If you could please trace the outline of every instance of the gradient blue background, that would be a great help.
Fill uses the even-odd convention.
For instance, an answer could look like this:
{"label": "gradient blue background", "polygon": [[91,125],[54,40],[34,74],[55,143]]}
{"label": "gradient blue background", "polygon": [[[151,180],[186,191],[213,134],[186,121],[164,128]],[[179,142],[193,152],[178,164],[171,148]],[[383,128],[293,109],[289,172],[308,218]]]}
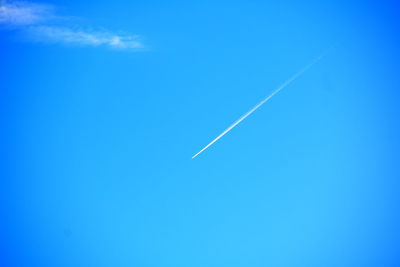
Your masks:
{"label": "gradient blue background", "polygon": [[[46,1],[57,6],[62,14],[85,18],[85,23],[140,34],[149,48],[146,52],[116,51],[112,49],[31,43],[10,30],[0,31],[0,158],[0,266],[169,266],[180,267],[231,266],[400,266],[400,141],[400,63],[400,5],[392,1],[69,1]],[[293,74],[332,45],[333,49],[316,65],[217,143],[193,161],[191,157],[241,115]]]}

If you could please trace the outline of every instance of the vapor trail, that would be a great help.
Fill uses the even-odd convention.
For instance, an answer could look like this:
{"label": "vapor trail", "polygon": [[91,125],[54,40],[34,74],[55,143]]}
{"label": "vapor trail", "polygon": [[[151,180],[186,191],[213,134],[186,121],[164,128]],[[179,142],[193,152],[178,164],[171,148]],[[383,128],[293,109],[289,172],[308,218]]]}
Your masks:
{"label": "vapor trail", "polygon": [[296,73],[282,84],[269,95],[251,109],[246,113],[243,115],[236,121],[212,141],[192,157],[192,159],[193,159],[212,145],[240,123],[265,103],[280,91],[294,81],[315,64],[325,55],[323,54],[315,59]]}

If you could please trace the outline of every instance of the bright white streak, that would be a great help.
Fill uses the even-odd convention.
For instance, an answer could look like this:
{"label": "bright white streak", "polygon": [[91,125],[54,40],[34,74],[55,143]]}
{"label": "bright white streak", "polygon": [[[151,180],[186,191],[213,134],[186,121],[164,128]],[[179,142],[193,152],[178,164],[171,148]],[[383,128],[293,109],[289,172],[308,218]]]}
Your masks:
{"label": "bright white streak", "polygon": [[212,145],[240,123],[265,103],[280,91],[291,83],[295,80],[310,68],[316,63],[324,56],[322,55],[315,59],[310,63],[304,67],[291,77],[264,99],[243,115],[235,122],[225,130],[211,142],[202,149],[191,158],[193,159]]}

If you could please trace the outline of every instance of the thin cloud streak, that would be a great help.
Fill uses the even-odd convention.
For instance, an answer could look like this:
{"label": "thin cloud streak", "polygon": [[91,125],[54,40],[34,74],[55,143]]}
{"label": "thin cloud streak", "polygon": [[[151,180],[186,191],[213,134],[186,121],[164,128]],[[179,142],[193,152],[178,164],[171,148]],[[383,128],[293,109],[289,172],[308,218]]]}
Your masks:
{"label": "thin cloud streak", "polygon": [[235,127],[254,112],[274,96],[283,89],[299,77],[305,72],[309,69],[321,59],[324,55],[321,55],[315,59],[310,63],[304,67],[287,80],[280,86],[276,89],[269,95],[242,116],[212,141],[193,156],[192,155],[192,159],[193,159],[199,155],[208,148],[221,138]]}
{"label": "thin cloud streak", "polygon": [[37,42],[50,43],[58,43],[97,47],[98,46],[104,46],[115,49],[139,51],[146,48],[144,44],[140,41],[140,35],[117,34],[109,31],[100,31],[86,30],[81,27],[69,26],[70,17],[57,16],[55,12],[55,7],[47,5],[16,1],[0,1],[0,24],[7,26],[12,29],[20,31]]}
{"label": "thin cloud streak", "polygon": [[43,42],[61,43],[91,46],[107,46],[112,48],[121,49],[145,49],[144,45],[139,41],[139,36],[133,35],[116,35],[112,33],[106,32],[90,32],[79,30],[73,30],[68,28],[43,26],[35,26],[37,27],[32,27],[29,31],[31,35],[35,40]]}

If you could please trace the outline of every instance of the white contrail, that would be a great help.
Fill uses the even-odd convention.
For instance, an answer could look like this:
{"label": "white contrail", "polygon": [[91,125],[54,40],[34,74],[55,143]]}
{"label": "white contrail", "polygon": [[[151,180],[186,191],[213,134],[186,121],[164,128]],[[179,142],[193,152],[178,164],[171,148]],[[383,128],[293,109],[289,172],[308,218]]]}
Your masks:
{"label": "white contrail", "polygon": [[251,109],[225,130],[211,142],[202,149],[191,158],[193,159],[196,157],[221,138],[245,119],[275,95],[280,91],[291,83],[295,80],[310,68],[316,63],[324,56],[322,55],[315,59],[310,63],[304,67],[295,74],[276,89],[273,92],[260,102]]}

